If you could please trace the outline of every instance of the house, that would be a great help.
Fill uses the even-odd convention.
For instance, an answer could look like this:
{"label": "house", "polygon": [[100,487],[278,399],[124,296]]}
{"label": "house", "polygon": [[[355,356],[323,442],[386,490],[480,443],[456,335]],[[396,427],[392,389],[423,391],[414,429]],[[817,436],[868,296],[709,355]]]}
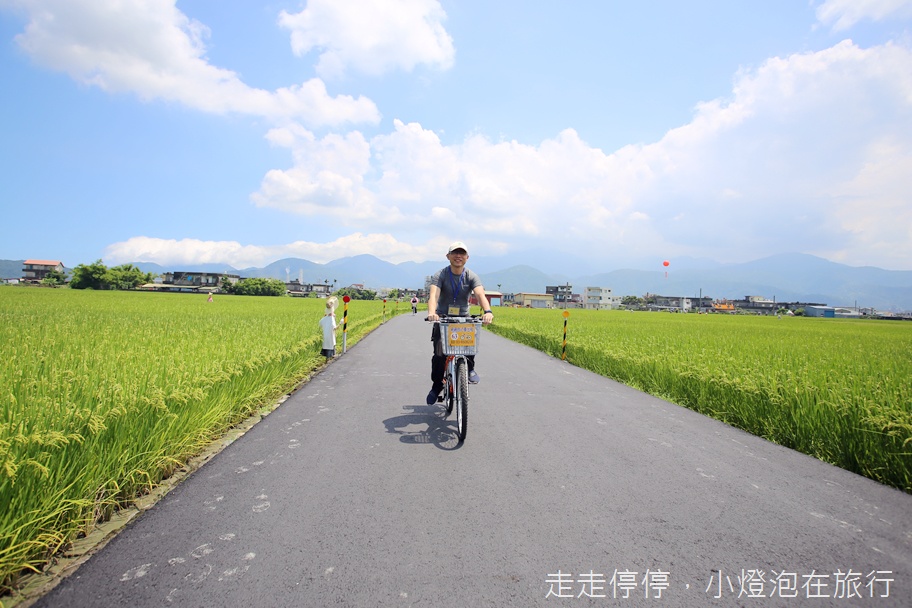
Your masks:
{"label": "house", "polygon": [[740,310],[752,313],[764,315],[771,315],[776,313],[777,308],[775,300],[770,300],[761,296],[745,296],[743,299],[734,301],[735,307]]}
{"label": "house", "polygon": [[687,312],[691,310],[693,305],[690,298],[682,296],[670,296],[654,295],[652,297],[653,301],[647,305],[648,310],[658,311]]}
{"label": "house", "polygon": [[37,283],[44,279],[48,273],[52,271],[65,272],[65,268],[61,261],[53,260],[36,260],[25,260],[24,264],[22,282],[32,282]]}
{"label": "house", "polygon": [[157,291],[204,292],[218,292],[226,283],[235,284],[241,280],[241,276],[232,274],[189,271],[175,271],[162,274],[162,283],[157,285]]}
{"label": "house", "polygon": [[810,305],[805,307],[805,315],[809,317],[835,318],[835,308],[830,306]]}
{"label": "house", "polygon": [[[503,293],[496,291],[491,291],[485,290],[485,294],[491,307],[503,306]],[[479,305],[478,301],[473,292],[469,297],[469,305]]]}
{"label": "house", "polygon": [[521,292],[514,294],[514,305],[519,307],[540,308],[553,308],[555,302],[554,297],[552,294],[530,293]]}
{"label": "house", "polygon": [[834,314],[835,318],[846,318],[859,319],[867,316],[856,308],[852,307],[835,307]]}
{"label": "house", "polygon": [[612,295],[612,289],[600,287],[586,287],[583,297],[583,306],[585,309],[604,310],[618,309],[621,305],[622,297]]}
{"label": "house", "polygon": [[569,302],[573,301],[572,286],[568,283],[564,285],[546,286],[545,293],[552,296],[553,301],[562,307],[566,307]]}
{"label": "house", "polygon": [[326,283],[318,283],[310,284],[302,283],[299,279],[295,279],[285,283],[286,291],[289,295],[307,297],[313,294],[317,297],[325,298],[329,296],[332,290],[333,285]]}

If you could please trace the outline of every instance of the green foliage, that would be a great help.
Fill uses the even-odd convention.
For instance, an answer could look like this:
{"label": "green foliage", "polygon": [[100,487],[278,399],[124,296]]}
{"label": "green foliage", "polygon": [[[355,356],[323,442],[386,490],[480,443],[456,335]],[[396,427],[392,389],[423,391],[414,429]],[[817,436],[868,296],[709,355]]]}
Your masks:
{"label": "green foliage", "polygon": [[154,279],[153,273],[144,273],[138,268],[130,264],[126,264],[109,269],[106,278],[109,286],[114,289],[123,290],[133,289],[145,283],[151,283]]}
{"label": "green foliage", "polygon": [[266,296],[284,296],[287,292],[285,283],[278,279],[266,278],[251,278],[244,279],[233,285],[227,287],[228,293],[239,295]]}
{"label": "green foliage", "polygon": [[41,283],[42,285],[51,286],[58,286],[66,284],[66,274],[56,269],[47,272]]}
{"label": "green foliage", "polygon": [[376,299],[376,291],[365,289],[359,289],[351,287],[340,288],[335,294],[340,299],[347,295],[353,300],[372,300]]}
{"label": "green foliage", "polygon": [[107,289],[109,286],[107,280],[108,269],[100,259],[89,265],[80,264],[75,267],[73,271],[70,286],[73,289]]}
{"label": "green foliage", "polygon": [[152,282],[156,276],[152,273],[144,273],[138,268],[129,263],[108,269],[100,259],[89,265],[79,264],[74,270],[69,286],[74,289],[85,289],[106,290],[110,289],[123,290],[133,289],[145,283]]}
{"label": "green foliage", "polygon": [[[739,315],[678,315],[600,311],[574,311],[570,318],[567,357],[569,362],[687,407],[780,444],[912,493],[912,385],[908,380],[912,375],[912,324],[861,320]],[[561,312],[504,308],[490,330],[558,357],[561,353]]]}

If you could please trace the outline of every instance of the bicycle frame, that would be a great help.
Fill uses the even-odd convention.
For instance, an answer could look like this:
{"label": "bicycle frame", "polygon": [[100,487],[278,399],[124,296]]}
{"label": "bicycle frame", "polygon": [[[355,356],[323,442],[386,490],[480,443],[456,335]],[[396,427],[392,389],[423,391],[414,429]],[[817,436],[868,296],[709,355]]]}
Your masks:
{"label": "bicycle frame", "polygon": [[446,405],[446,415],[450,414],[455,407],[456,412],[457,434],[460,443],[464,441],[467,433],[467,423],[469,398],[468,383],[468,362],[467,355],[473,355],[477,353],[478,336],[481,323],[477,317],[440,317],[440,337],[438,345],[446,359],[444,378],[444,394],[443,399]]}

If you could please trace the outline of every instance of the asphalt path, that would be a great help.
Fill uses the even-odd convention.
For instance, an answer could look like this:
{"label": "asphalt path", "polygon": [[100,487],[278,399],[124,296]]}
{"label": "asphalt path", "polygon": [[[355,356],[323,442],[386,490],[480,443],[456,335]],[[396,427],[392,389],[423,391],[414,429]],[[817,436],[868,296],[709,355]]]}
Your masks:
{"label": "asphalt path", "polygon": [[457,446],[453,420],[444,420],[440,406],[426,407],[430,361],[430,326],[417,315],[393,318],[334,361],[272,413],[175,488],[36,604],[44,607],[153,606],[661,606],[912,606],[912,497],[771,443],[485,332],[477,361],[482,383],[471,387],[468,438]]}

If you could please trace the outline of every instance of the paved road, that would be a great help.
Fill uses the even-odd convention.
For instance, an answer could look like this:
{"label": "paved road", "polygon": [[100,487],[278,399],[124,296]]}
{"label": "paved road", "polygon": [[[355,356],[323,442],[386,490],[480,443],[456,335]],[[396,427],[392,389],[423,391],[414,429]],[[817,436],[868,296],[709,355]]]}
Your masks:
{"label": "paved road", "polygon": [[[51,607],[128,606],[586,606],[912,606],[912,497],[758,439],[714,421],[486,333],[478,360],[482,383],[473,387],[468,440],[458,447],[439,409],[423,405],[429,382],[429,325],[409,314],[388,322],[336,361],[239,440],[233,443],[138,519],[36,605]],[[767,599],[745,598],[761,592]]]}

